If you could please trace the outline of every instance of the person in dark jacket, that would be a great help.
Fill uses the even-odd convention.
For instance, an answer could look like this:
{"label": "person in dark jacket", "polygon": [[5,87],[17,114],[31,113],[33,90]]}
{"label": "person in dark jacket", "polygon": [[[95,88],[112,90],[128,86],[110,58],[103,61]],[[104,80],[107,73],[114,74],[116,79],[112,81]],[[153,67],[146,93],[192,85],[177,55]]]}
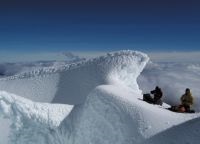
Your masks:
{"label": "person in dark jacket", "polygon": [[143,96],[143,100],[149,103],[155,104],[162,105],[162,102],[163,104],[161,97],[162,99],[163,94],[162,89],[161,91],[161,87],[160,89],[157,85],[154,91],[153,89],[150,93],[153,94],[153,99],[150,94],[144,94]]}
{"label": "person in dark jacket", "polygon": [[152,90],[151,93],[152,94],[154,95],[153,100],[154,104],[161,104],[162,106],[161,102],[162,104],[162,100],[161,99],[163,95],[163,93],[161,89],[161,87],[160,89],[157,85],[155,89],[156,90]]}

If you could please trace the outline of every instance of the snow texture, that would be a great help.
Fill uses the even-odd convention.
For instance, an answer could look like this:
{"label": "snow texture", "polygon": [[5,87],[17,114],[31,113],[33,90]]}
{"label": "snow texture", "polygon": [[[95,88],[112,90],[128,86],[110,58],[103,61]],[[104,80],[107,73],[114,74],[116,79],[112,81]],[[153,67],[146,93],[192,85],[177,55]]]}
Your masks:
{"label": "snow texture", "polygon": [[39,61],[35,62],[27,62],[11,63],[0,63],[0,77],[4,77],[11,76],[18,74],[23,73],[27,71],[31,71],[36,69],[40,69],[46,67],[56,67],[58,65],[65,65],[69,63],[71,63],[71,61]]}
{"label": "snow texture", "polygon": [[[142,93],[137,83],[137,79],[140,74],[149,60],[148,56],[140,52],[130,51],[122,51],[111,53],[101,57],[77,63],[58,67],[44,68],[35,71],[0,79],[0,86],[1,90],[0,95],[0,114],[5,118],[9,119],[10,128],[7,134],[7,142],[2,143],[21,144],[103,144],[153,144],[160,143],[165,144],[174,143],[182,143],[195,144],[199,143],[199,131],[198,127],[200,114],[184,114],[171,112],[160,106],[149,104],[140,100],[142,97]],[[145,77],[141,77],[140,82],[145,81]],[[65,103],[63,104],[51,104],[53,103]],[[2,130],[6,126],[0,126]]]}
{"label": "snow texture", "polygon": [[79,104],[83,102],[88,94],[92,90],[97,86],[103,84],[113,84],[122,83],[138,91],[138,85],[136,80],[140,73],[143,69],[147,63],[148,59],[147,55],[139,52],[131,51],[120,51],[122,52],[110,53],[104,56],[89,60],[58,67],[45,68],[34,71],[0,79],[0,89],[9,92],[14,93],[23,97],[28,98],[35,101],[44,102],[62,103],[69,104]]}

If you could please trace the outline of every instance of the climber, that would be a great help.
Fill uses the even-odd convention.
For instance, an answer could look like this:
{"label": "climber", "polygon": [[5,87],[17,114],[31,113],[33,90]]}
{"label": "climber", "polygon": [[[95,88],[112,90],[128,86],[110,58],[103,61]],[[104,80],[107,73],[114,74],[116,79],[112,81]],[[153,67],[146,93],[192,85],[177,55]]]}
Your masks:
{"label": "climber", "polygon": [[[162,99],[163,94],[161,88],[160,89],[157,85],[154,91],[153,89],[150,93],[152,93],[150,94],[144,94],[143,96],[143,100],[149,103],[155,104],[162,105],[162,102],[163,104],[161,97]],[[154,95],[152,99],[152,97],[151,94],[153,94]]]}
{"label": "climber", "polygon": [[181,100],[181,104],[177,106],[172,106],[169,108],[167,109],[175,112],[186,113],[195,113],[195,111],[193,110],[191,110],[191,106],[193,105],[193,97],[189,88],[186,88],[185,92],[186,93],[182,95],[180,99]]}
{"label": "climber", "polygon": [[191,105],[193,105],[193,97],[189,88],[188,87],[185,91],[185,94],[182,95],[180,99],[181,101],[181,105],[185,108],[185,112],[190,112]]}

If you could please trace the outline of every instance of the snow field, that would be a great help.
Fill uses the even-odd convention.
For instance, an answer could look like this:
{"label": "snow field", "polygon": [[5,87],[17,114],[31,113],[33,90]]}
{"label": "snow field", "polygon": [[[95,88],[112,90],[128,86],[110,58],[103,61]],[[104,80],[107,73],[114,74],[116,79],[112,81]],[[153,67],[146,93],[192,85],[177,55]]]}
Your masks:
{"label": "snow field", "polygon": [[[193,114],[184,114],[171,112],[160,106],[149,104],[140,100],[142,97],[142,93],[137,83],[137,79],[147,63],[149,59],[147,55],[139,52],[131,51],[122,51],[111,53],[101,57],[68,65],[41,69],[31,72],[0,79],[0,95],[0,112],[1,116],[8,119],[7,125],[0,125],[2,130],[10,124],[9,131],[4,134],[0,134],[0,138],[4,138],[4,144],[10,143],[13,144],[100,144],[155,144],[160,142],[164,144],[175,143],[180,143],[197,144],[199,141],[198,135],[199,135],[198,125],[199,113]],[[1,122],[6,122],[1,119]],[[189,138],[194,140],[188,140]]]}

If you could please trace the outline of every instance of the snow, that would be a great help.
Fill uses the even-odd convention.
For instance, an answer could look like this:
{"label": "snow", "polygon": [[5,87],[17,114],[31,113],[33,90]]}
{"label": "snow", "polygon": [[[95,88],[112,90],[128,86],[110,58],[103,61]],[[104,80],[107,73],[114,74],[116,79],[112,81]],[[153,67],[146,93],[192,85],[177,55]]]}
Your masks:
{"label": "snow", "polygon": [[67,61],[42,61],[30,62],[26,62],[10,63],[0,63],[0,77],[12,76],[18,74],[30,71],[37,69],[39,69],[47,67],[55,67],[59,65],[65,65],[74,61],[65,60]]}
{"label": "snow", "polygon": [[92,90],[97,86],[103,84],[109,84],[122,83],[138,91],[138,86],[136,80],[140,73],[143,69],[148,59],[147,55],[139,52],[131,51],[122,51],[114,53],[110,53],[105,56],[103,56],[86,61],[82,61],[77,63],[74,63],[58,67],[45,68],[13,76],[0,79],[0,89],[9,92],[14,93],[23,97],[28,98],[35,101],[44,102],[62,103],[71,104],[79,104],[83,102],[88,94]]}
{"label": "snow", "polygon": [[[4,138],[3,144],[11,143],[14,144],[73,144],[113,144],[157,144],[182,143],[195,144],[199,143],[199,123],[200,113],[191,114],[175,113],[165,109],[168,105],[161,106],[149,104],[140,100],[142,97],[142,92],[139,88],[137,81],[145,87],[141,87],[147,91],[147,86],[152,82],[156,84],[153,80],[148,83],[147,74],[155,79],[149,71],[156,67],[145,67],[149,59],[147,55],[140,52],[130,51],[120,51],[112,53],[97,58],[60,66],[47,68],[43,68],[38,70],[0,79],[0,112],[1,116],[9,120],[6,125],[0,125],[1,129],[7,128],[8,132],[4,134],[0,133],[0,137]],[[10,126],[8,130],[8,123]],[[5,140],[6,135],[8,139]],[[6,122],[1,119],[2,122]]]}
{"label": "snow", "polygon": [[64,118],[70,113],[74,106],[70,105],[57,104],[41,103],[36,103],[22,97],[20,97],[16,95],[5,92],[0,92],[0,112],[3,116],[3,117],[11,120],[11,124],[10,128],[11,128],[9,136],[9,142],[18,144],[25,143],[31,143],[30,140],[34,143],[39,143],[42,141],[46,141],[45,139],[46,135],[51,132],[54,128],[58,127]]}
{"label": "snow", "polygon": [[[22,115],[24,115],[21,117],[25,117],[34,121],[35,121],[54,127],[59,126],[60,122],[64,119],[71,110],[73,107],[74,106],[58,104],[40,103],[35,103],[27,99],[17,96],[16,95],[1,91],[0,94],[0,104],[2,112],[3,113],[5,117],[11,118],[17,114],[17,116]],[[51,121],[49,117],[56,117]]]}

